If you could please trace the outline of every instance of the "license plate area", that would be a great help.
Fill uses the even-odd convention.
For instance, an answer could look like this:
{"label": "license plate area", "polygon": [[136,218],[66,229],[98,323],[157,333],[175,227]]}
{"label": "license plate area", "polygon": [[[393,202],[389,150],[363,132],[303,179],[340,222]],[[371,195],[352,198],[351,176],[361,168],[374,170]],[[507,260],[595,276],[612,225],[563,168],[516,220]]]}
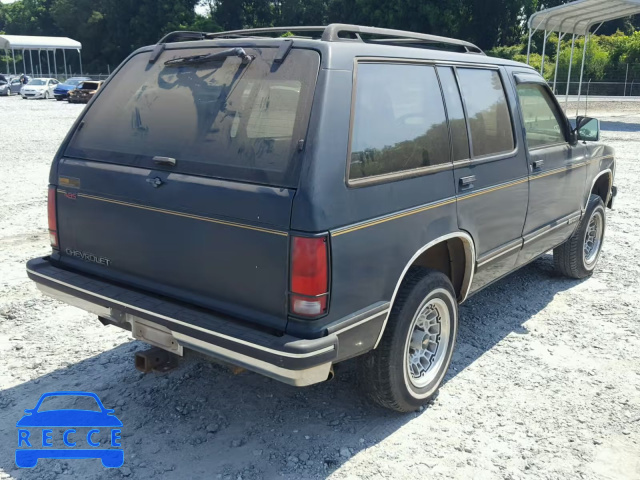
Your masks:
{"label": "license plate area", "polygon": [[174,337],[170,330],[163,326],[153,323],[127,313],[127,320],[132,326],[131,330],[133,337],[147,343],[164,349],[178,355],[183,356],[183,348]]}

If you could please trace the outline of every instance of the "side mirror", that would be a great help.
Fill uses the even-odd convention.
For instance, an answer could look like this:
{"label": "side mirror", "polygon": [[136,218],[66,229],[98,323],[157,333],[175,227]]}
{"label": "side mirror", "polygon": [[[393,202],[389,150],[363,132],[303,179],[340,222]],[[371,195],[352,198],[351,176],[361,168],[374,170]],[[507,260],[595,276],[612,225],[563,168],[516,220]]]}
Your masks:
{"label": "side mirror", "polygon": [[588,117],[578,116],[576,120],[576,132],[578,140],[587,141],[598,141],[600,136],[600,121],[597,119]]}

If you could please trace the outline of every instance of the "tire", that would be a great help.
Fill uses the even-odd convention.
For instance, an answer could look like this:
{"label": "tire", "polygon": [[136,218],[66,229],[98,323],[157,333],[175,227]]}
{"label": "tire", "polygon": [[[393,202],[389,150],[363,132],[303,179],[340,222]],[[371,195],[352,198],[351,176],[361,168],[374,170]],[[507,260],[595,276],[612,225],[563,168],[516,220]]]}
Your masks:
{"label": "tire", "polygon": [[54,97],[56,98],[56,101],[60,101],[64,100],[63,97],[59,96]]}
{"label": "tire", "polygon": [[[358,358],[358,375],[363,391],[376,403],[383,407],[401,412],[415,411],[432,400],[441,385],[452,358],[458,326],[458,307],[454,290],[448,278],[440,272],[420,267],[410,267],[395,299],[383,336],[377,348]],[[418,327],[421,321],[431,326],[427,329]],[[422,347],[419,351],[411,346],[412,342]],[[413,353],[414,360],[422,360],[422,363],[409,361]]]}
{"label": "tire", "polygon": [[554,265],[557,272],[570,278],[581,279],[591,276],[598,262],[603,244],[606,227],[606,217],[604,204],[600,196],[592,194],[589,199],[586,211],[578,226],[570,238],[553,250]]}

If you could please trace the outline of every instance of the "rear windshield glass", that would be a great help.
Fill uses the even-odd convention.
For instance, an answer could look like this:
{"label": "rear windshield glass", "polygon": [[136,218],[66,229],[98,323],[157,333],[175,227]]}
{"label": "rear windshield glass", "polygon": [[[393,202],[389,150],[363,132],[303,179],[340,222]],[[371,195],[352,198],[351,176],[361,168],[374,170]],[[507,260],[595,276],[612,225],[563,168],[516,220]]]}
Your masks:
{"label": "rear windshield glass", "polygon": [[[228,48],[167,49],[154,64],[149,64],[149,53],[142,53],[132,57],[102,91],[84,118],[84,127],[76,132],[66,151],[67,156],[114,163],[120,163],[277,186],[295,186],[297,182],[297,166],[298,142],[304,139],[319,66],[319,53],[309,50],[293,49],[282,64],[274,62],[277,48],[245,48],[245,53],[255,58],[249,63],[234,55],[194,64],[185,62],[172,65],[164,65],[171,59],[222,52]],[[157,166],[152,159],[157,156],[175,158],[176,167]]]}

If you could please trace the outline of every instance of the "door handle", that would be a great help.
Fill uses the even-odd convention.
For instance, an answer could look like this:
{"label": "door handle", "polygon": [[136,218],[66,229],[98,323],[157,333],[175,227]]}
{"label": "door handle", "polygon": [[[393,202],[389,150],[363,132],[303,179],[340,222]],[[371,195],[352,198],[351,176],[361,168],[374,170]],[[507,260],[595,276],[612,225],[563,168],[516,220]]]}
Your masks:
{"label": "door handle", "polygon": [[537,170],[541,169],[544,164],[544,160],[537,160],[532,163],[532,168],[533,170]]}
{"label": "door handle", "polygon": [[177,162],[176,163],[176,159],[168,157],[157,156],[153,156],[153,161],[157,164],[162,165],[175,166]]}
{"label": "door handle", "polygon": [[468,189],[473,187],[473,183],[477,180],[476,179],[475,175],[470,175],[472,176],[461,177],[459,181],[461,190],[462,189]]}

